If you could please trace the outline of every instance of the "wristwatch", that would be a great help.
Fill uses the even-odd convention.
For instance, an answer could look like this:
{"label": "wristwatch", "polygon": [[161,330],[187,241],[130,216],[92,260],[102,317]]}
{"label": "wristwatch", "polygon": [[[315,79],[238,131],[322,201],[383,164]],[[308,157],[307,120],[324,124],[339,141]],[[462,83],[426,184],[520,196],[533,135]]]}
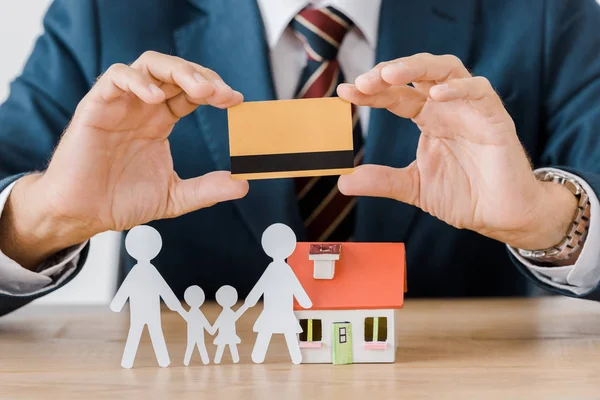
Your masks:
{"label": "wristwatch", "polygon": [[564,239],[556,245],[546,249],[538,250],[532,250],[516,249],[520,255],[526,258],[539,263],[552,263],[563,264],[579,252],[584,243],[588,233],[590,221],[590,204],[588,195],[582,186],[575,180],[559,172],[551,171],[540,171],[535,173],[537,179],[544,182],[551,182],[565,186],[578,200],[578,206],[571,224]]}

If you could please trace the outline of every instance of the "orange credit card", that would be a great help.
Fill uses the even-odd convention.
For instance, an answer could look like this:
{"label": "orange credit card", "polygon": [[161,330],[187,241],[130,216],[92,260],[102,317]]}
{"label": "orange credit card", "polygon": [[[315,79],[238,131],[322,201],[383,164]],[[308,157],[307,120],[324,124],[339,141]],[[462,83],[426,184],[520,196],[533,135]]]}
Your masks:
{"label": "orange credit card", "polygon": [[351,104],[338,98],[317,98],[243,103],[228,110],[229,136],[232,178],[246,180],[257,179],[288,178],[310,176],[341,175],[352,172],[354,168],[353,130]]}

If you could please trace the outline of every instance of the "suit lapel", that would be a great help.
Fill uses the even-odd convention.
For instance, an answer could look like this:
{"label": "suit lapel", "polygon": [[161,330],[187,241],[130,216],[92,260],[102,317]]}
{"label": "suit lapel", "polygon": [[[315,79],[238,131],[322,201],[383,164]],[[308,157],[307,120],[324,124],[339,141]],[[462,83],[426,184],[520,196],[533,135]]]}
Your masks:
{"label": "suit lapel", "polygon": [[[270,71],[268,47],[264,35],[263,25],[259,9],[254,1],[222,0],[188,0],[193,8],[185,14],[185,20],[175,32],[174,37],[177,53],[180,57],[197,63],[215,71],[233,88],[243,93],[246,101],[271,100],[276,97]],[[284,179],[276,180],[254,181],[250,182],[250,192],[246,198],[233,202],[253,235],[259,242],[263,232],[271,223],[280,222],[288,224],[297,232],[302,232],[302,223],[298,215],[295,199],[293,181]],[[216,168],[220,170],[230,170],[229,149],[226,111],[207,106],[198,108],[194,114],[200,128],[200,132],[210,152]]]}
{"label": "suit lapel", "polygon": [[[471,37],[474,21],[476,0],[449,1],[445,0],[429,0],[411,1],[383,0],[380,18],[378,47],[376,53],[376,63],[424,52],[435,54],[455,54],[469,67],[471,45]],[[420,132],[412,121],[400,118],[385,110],[373,109],[371,113],[368,138],[365,150],[365,162],[404,168],[414,160]],[[402,222],[397,227],[398,231],[393,236],[404,241],[417,213],[418,209],[404,204],[398,204],[395,210]],[[368,207],[359,207],[359,233],[362,224],[371,225],[375,219],[370,211],[375,204],[366,198],[358,201]],[[363,238],[368,232],[357,236]]]}

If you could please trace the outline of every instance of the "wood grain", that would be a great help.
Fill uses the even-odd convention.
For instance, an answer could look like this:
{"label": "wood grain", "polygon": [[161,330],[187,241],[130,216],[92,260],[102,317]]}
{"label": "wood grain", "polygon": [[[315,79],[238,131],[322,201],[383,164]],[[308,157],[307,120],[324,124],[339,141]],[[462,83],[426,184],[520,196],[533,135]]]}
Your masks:
{"label": "wood grain", "polygon": [[[112,314],[107,308],[31,306],[0,319],[0,397],[9,399],[62,398],[111,399],[115,398],[198,399],[355,399],[495,398],[600,399],[600,304],[564,298],[538,299],[436,300],[407,301],[399,322],[401,338],[397,364],[390,365],[295,365],[290,364],[283,341],[277,338],[270,349],[265,364],[255,366],[249,359],[255,335],[251,329],[260,307],[247,311],[238,324],[239,334],[243,341],[240,349],[241,363],[233,366],[227,353],[221,365],[203,366],[196,352],[189,368],[182,365],[186,337],[185,324],[177,314],[164,310],[163,323],[172,363],[168,369],[158,368],[145,332],[133,370],[120,369],[120,362],[128,327],[128,314]],[[215,320],[219,309],[207,304],[205,313],[211,322]],[[215,346],[207,339],[210,357],[214,357]]]}

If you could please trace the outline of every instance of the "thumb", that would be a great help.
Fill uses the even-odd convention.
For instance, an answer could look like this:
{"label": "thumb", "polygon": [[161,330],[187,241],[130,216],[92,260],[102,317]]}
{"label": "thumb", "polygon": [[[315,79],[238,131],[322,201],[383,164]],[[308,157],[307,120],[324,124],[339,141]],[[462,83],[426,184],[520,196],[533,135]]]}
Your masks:
{"label": "thumb", "polygon": [[381,197],[393,199],[413,205],[418,201],[419,189],[419,178],[418,171],[415,161],[407,167],[399,169],[385,166],[375,165],[364,165],[357,167],[353,173],[340,176],[338,183],[338,187],[341,193],[350,196],[360,196]]}
{"label": "thumb", "polygon": [[182,215],[202,208],[209,207],[217,203],[242,198],[248,193],[249,185],[247,181],[239,180],[233,180],[229,171],[215,171],[199,177],[178,181],[172,190],[172,209],[168,211],[168,215],[177,216]]}

